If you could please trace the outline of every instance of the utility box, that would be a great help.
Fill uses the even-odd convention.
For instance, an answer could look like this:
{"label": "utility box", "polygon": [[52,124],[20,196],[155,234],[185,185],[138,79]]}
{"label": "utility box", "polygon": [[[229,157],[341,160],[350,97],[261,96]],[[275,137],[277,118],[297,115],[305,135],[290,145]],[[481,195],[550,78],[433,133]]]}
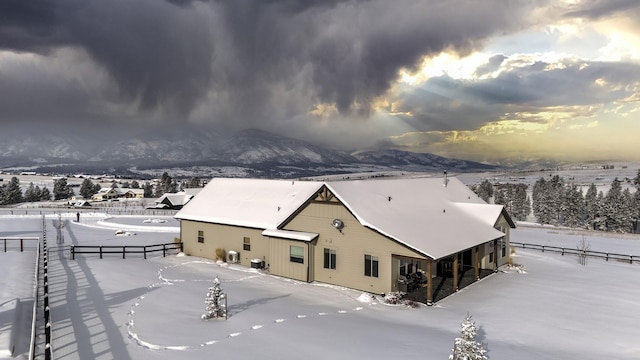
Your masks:
{"label": "utility box", "polygon": [[259,269],[263,269],[264,267],[264,260],[255,258],[251,260],[251,268]]}

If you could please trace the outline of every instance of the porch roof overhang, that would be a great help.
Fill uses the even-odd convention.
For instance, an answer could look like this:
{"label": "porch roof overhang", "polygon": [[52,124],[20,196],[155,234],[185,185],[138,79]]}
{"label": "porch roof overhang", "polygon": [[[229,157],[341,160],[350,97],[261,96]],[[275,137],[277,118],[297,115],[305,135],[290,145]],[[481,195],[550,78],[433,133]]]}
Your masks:
{"label": "porch roof overhang", "polygon": [[294,240],[308,242],[312,241],[318,238],[319,234],[315,233],[295,231],[288,230],[272,229],[267,229],[262,232],[263,236],[279,238],[291,240]]}

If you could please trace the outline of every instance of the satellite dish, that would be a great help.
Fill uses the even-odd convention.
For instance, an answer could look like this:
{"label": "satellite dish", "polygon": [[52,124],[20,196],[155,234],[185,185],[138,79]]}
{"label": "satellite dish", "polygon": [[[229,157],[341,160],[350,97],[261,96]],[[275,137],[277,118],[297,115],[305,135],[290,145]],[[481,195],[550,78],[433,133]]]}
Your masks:
{"label": "satellite dish", "polygon": [[339,230],[340,230],[344,227],[344,223],[339,219],[334,219],[332,222],[332,226]]}

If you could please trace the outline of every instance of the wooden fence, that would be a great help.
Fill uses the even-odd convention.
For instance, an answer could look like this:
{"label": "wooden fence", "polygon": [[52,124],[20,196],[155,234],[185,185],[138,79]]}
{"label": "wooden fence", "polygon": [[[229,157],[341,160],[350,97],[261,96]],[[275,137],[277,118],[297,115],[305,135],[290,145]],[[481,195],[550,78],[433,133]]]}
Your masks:
{"label": "wooden fence", "polygon": [[524,249],[527,248],[555,253],[559,253],[562,255],[575,255],[583,257],[591,257],[605,259],[606,261],[613,260],[628,262],[631,264],[638,262],[640,257],[632,254],[623,254],[604,252],[587,250],[583,250],[575,248],[568,248],[544,245],[525,243],[511,241],[512,248],[515,245]]}
{"label": "wooden fence", "polygon": [[123,259],[125,259],[127,254],[143,254],[144,259],[147,259],[147,254],[162,251],[163,257],[165,257],[168,250],[176,250],[183,251],[183,242],[173,242],[171,243],[157,244],[144,246],[138,245],[130,245],[116,246],[112,245],[106,246],[98,245],[100,246],[92,245],[94,246],[86,245],[73,245],[70,247],[71,255],[71,259],[75,260],[75,254],[99,254],[101,260],[105,254],[121,254]]}
{"label": "wooden fence", "polygon": [[7,243],[15,242],[19,242],[20,253],[24,251],[24,242],[27,241],[35,241],[35,245],[34,249],[38,247],[40,238],[36,237],[3,237],[5,238],[0,238],[0,241],[3,241],[3,246],[4,252],[7,252]]}

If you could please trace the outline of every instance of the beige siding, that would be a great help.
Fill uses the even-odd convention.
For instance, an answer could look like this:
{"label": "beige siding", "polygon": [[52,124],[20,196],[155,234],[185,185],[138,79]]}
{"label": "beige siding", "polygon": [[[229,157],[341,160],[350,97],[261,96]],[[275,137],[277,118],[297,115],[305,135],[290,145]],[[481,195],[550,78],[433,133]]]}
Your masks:
{"label": "beige siding", "polygon": [[[261,235],[262,230],[247,228],[182,220],[181,223],[181,239],[184,244],[184,252],[188,255],[196,256],[216,260],[216,249],[220,248],[227,252],[231,250],[239,252],[240,263],[247,267],[251,266],[251,259],[256,258],[263,259],[265,264],[269,264],[269,240]],[[250,252],[243,249],[244,241],[244,237],[250,237]],[[204,231],[204,243],[198,243],[198,231]]]}
{"label": "beige siding", "polygon": [[[285,277],[303,281],[307,281],[307,271],[310,257],[309,252],[310,249],[308,244],[300,241],[293,241],[275,238],[269,238],[270,245],[269,256],[272,260],[269,266],[269,270],[272,274]],[[290,262],[290,246],[295,246],[303,248],[304,263]]]}
{"label": "beige siding", "polygon": [[[313,254],[311,280],[334,284],[375,293],[384,293],[397,290],[397,275],[394,277],[392,258],[392,254],[413,257],[419,257],[419,255],[403,246],[361,225],[346,208],[339,204],[311,203],[298,214],[291,222],[286,225],[284,229],[311,232],[319,234]],[[378,277],[364,276],[365,255],[378,256]],[[324,269],[324,248],[336,250],[336,269]],[[341,219],[345,225],[341,232],[331,225],[333,219]]]}

